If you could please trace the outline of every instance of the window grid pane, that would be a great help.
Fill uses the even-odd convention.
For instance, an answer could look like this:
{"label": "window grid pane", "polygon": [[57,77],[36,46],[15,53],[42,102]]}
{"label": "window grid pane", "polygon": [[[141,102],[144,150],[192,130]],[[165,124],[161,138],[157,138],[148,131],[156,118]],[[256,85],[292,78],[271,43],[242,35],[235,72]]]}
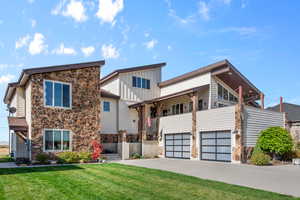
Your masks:
{"label": "window grid pane", "polygon": [[58,83],[54,83],[54,106],[57,106],[61,107],[62,105],[62,84]]}
{"label": "window grid pane", "polygon": [[141,78],[139,77],[137,77],[137,84],[136,84],[138,88],[141,88]]}
{"label": "window grid pane", "polygon": [[57,130],[53,131],[54,135],[54,150],[62,150],[62,148],[61,143],[62,145],[61,136],[61,131],[55,131]]}
{"label": "window grid pane", "polygon": [[53,150],[53,131],[49,130],[45,131],[45,150]]}
{"label": "window grid pane", "polygon": [[103,108],[104,112],[110,112],[110,102],[104,102],[103,104]]}
{"label": "window grid pane", "polygon": [[70,107],[70,86],[66,84],[63,84],[63,107]]}
{"label": "window grid pane", "polygon": [[68,131],[63,131],[63,150],[70,150],[70,132]]}
{"label": "window grid pane", "polygon": [[49,81],[46,81],[45,84],[45,105],[50,106],[54,105],[53,104],[53,83]]}

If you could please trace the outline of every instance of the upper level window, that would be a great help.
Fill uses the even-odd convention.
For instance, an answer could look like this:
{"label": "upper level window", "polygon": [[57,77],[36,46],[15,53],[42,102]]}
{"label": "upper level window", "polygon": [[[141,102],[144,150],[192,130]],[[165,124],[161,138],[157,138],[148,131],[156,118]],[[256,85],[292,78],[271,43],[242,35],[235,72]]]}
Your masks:
{"label": "upper level window", "polygon": [[237,98],[231,93],[221,85],[219,83],[218,85],[218,99],[220,100],[224,100],[228,101],[237,102]]}
{"label": "upper level window", "polygon": [[172,113],[173,115],[178,114],[182,114],[183,112],[183,104],[176,104],[172,106]]}
{"label": "upper level window", "polygon": [[104,101],[103,104],[103,111],[106,112],[110,112],[110,102],[108,102]]}
{"label": "upper level window", "polygon": [[48,106],[66,108],[70,108],[71,106],[71,85],[67,83],[64,83],[55,81],[45,80],[44,85],[44,89],[45,105]]}
{"label": "upper level window", "polygon": [[44,150],[47,151],[66,151],[70,150],[71,142],[71,136],[70,131],[66,130],[61,130],[53,129],[55,130],[49,129],[48,129],[44,131]]}
{"label": "upper level window", "polygon": [[132,78],[132,86],[135,87],[139,88],[150,89],[150,80],[148,79],[143,78],[134,76]]}

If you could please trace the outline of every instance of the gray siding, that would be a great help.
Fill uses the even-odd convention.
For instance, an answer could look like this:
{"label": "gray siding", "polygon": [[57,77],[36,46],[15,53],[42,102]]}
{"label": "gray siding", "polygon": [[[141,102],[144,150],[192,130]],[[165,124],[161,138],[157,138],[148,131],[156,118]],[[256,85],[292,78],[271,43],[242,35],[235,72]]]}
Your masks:
{"label": "gray siding", "polygon": [[198,132],[201,131],[218,131],[229,130],[233,130],[235,126],[235,106],[228,106],[228,107],[206,110],[197,112],[197,126]]}
{"label": "gray siding", "polygon": [[244,142],[245,146],[251,147],[255,146],[257,140],[260,132],[265,129],[276,126],[284,127],[284,114],[282,113],[266,110],[264,110],[252,107],[246,106],[244,112],[244,135],[245,133]]}

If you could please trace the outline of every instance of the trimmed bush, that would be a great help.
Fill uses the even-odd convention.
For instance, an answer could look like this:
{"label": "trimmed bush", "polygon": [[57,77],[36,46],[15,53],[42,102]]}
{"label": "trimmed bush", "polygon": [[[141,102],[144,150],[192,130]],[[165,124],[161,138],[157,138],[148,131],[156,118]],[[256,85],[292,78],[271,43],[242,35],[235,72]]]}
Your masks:
{"label": "trimmed bush", "polygon": [[80,162],[85,162],[83,163],[90,162],[92,159],[92,154],[89,152],[79,152],[78,154]]}
{"label": "trimmed bush", "polygon": [[132,158],[135,159],[141,159],[143,157],[139,154],[137,153],[133,153],[135,154],[132,154]]}
{"label": "trimmed bush", "polygon": [[60,152],[62,153],[58,153],[56,157],[57,157],[58,164],[59,163],[78,163],[80,160],[79,154],[76,152]]}
{"label": "trimmed bush", "polygon": [[273,159],[274,158],[276,154],[278,156],[282,156],[287,153],[291,152],[293,148],[293,142],[291,137],[288,131],[280,127],[272,127],[265,130],[261,131],[257,144],[258,148],[262,150],[265,153],[269,153],[273,155]]}
{"label": "trimmed bush", "polygon": [[257,151],[257,152],[254,153],[254,151],[251,157],[251,160],[250,160],[252,164],[261,166],[264,165],[269,165],[271,160],[271,157],[268,155],[262,152]]}
{"label": "trimmed bush", "polygon": [[36,161],[40,164],[49,164],[50,156],[48,154],[44,153],[40,153],[36,155]]}

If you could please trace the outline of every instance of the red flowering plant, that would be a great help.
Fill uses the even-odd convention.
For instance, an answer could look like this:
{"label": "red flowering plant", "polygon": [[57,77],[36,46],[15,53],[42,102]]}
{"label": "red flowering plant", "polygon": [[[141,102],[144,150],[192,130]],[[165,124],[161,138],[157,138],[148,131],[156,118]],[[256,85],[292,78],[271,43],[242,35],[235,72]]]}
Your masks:
{"label": "red flowering plant", "polygon": [[98,160],[100,157],[103,150],[103,146],[96,140],[93,140],[92,143],[93,150],[92,157],[93,160]]}

